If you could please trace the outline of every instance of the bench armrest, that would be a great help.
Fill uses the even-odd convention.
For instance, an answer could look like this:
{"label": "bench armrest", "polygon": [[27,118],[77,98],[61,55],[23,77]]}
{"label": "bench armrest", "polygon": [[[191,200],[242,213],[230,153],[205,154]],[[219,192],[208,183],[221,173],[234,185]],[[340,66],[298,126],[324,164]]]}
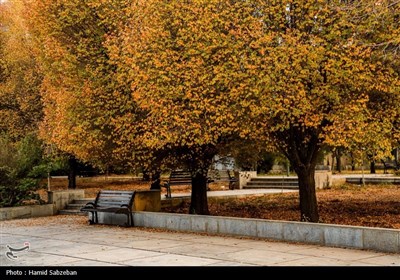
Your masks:
{"label": "bench armrest", "polygon": [[89,207],[94,208],[96,207],[94,202],[89,202],[85,204],[84,208],[88,207],[89,209]]}

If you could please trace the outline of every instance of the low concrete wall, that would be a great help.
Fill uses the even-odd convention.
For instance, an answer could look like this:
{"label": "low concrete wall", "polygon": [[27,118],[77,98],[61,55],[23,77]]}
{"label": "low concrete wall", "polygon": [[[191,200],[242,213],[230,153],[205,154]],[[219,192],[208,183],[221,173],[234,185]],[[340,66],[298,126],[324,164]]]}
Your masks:
{"label": "low concrete wall", "polygon": [[135,192],[135,194],[133,208],[134,211],[144,211],[159,212],[161,209],[161,191],[159,190],[139,190]]}
{"label": "low concrete wall", "polygon": [[400,253],[400,230],[376,228],[322,224],[299,222],[275,221],[270,220],[208,216],[144,212],[134,212],[134,225],[142,227],[159,228],[181,231],[200,232],[219,234],[235,235],[271,239],[275,240],[297,242],[315,244],[326,246],[362,249],[369,249],[383,252]]}
{"label": "low concrete wall", "polygon": [[243,186],[246,186],[249,181],[254,177],[257,177],[257,171],[240,171],[238,175],[239,177],[239,189],[243,189]]}
{"label": "low concrete wall", "polygon": [[316,169],[314,179],[315,177],[315,183],[316,189],[322,189],[332,187],[333,184],[332,173],[331,171],[319,170],[317,170]]}
{"label": "low concrete wall", "polygon": [[51,204],[46,204],[44,205],[31,205],[14,207],[10,207],[0,208],[0,221],[3,220],[17,219],[24,218],[28,218],[46,216],[50,216],[54,214],[53,205]]}
{"label": "low concrete wall", "polygon": [[54,213],[58,213],[59,210],[64,209],[65,209],[68,204],[77,199],[81,199],[85,198],[85,195],[84,190],[68,190],[64,191],[49,191],[48,194],[48,199],[50,204],[53,204],[54,208]]}
{"label": "low concrete wall", "polygon": [[[364,176],[364,183],[367,184],[393,184],[397,185],[400,184],[400,178],[396,177],[372,177]],[[362,177],[361,175],[358,177],[349,177],[345,179],[346,184],[347,183],[358,184],[362,184]]]}

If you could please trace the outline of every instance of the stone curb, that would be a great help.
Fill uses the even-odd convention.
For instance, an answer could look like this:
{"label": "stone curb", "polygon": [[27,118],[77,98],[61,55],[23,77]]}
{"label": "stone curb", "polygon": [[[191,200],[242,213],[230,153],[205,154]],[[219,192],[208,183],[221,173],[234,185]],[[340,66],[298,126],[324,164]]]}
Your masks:
{"label": "stone curb", "polygon": [[179,214],[147,212],[134,212],[134,225],[139,227],[160,228],[179,231],[199,232],[208,233],[263,238],[283,241],[307,243],[333,247],[338,247],[371,250],[383,252],[396,253],[400,253],[400,230],[352,226],[348,226],[314,223],[281,221],[257,219],[211,216]]}

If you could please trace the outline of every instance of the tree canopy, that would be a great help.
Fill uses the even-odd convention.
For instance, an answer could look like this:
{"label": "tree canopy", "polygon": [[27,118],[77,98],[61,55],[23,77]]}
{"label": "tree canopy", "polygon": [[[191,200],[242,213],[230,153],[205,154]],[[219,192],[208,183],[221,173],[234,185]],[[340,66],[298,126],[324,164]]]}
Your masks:
{"label": "tree canopy", "polygon": [[119,126],[124,129],[121,134],[122,141],[129,141],[134,134],[137,143],[151,151],[164,150],[165,161],[185,162],[193,174],[192,211],[200,214],[208,213],[208,208],[204,204],[206,200],[206,174],[212,159],[226,144],[239,137],[242,128],[238,118],[247,112],[240,104],[246,77],[242,67],[240,57],[248,51],[249,37],[235,35],[236,32],[245,32],[252,10],[250,3],[240,2],[195,0],[189,3],[178,1],[132,1],[130,20],[120,27],[121,32],[108,41],[111,59],[115,63],[119,80],[128,81],[131,91],[131,97],[139,108],[146,114],[142,122],[133,122],[130,115],[122,115],[117,119]]}
{"label": "tree canopy", "polygon": [[340,146],[356,151],[361,148],[377,157],[385,155],[399,136],[399,83],[400,3],[394,0],[332,1],[324,0],[250,1],[202,0],[181,1],[175,0],[32,0],[27,3],[26,15],[30,26],[29,33],[36,42],[35,56],[40,62],[40,72],[43,76],[41,91],[44,104],[44,120],[40,129],[43,139],[80,159],[102,163],[120,160],[150,165],[185,163],[193,174],[192,213],[207,214],[206,173],[213,156],[221,152],[233,141],[255,141],[263,146],[272,145],[285,154],[299,177],[301,220],[315,222],[319,220],[314,181],[315,166],[323,145]]}
{"label": "tree canopy", "polygon": [[[341,146],[352,145],[369,146],[390,151],[394,120],[398,119],[399,97],[399,78],[392,64],[385,57],[389,47],[398,50],[399,15],[399,3],[392,1],[322,1],[301,0],[297,1],[258,1],[257,9],[260,20],[259,28],[249,29],[253,38],[252,46],[254,50],[248,61],[256,70],[252,83],[248,83],[248,95],[253,103],[252,111],[256,121],[252,131],[254,136],[274,143],[280,151],[286,155],[299,178],[301,219],[315,222],[319,220],[315,193],[314,172],[318,155],[324,143]],[[391,55],[399,56],[395,50]]]}
{"label": "tree canopy", "polygon": [[[104,18],[105,13],[113,14],[120,6],[113,7],[111,1],[69,0],[50,1],[46,0],[34,0],[27,2],[28,17],[31,27],[30,31],[36,40],[37,54],[41,62],[41,68],[44,78],[42,84],[41,91],[44,102],[44,120],[41,126],[41,136],[49,143],[55,144],[58,148],[83,160],[102,166],[113,163],[115,159],[113,155],[114,144],[112,118],[119,113],[120,105],[124,101],[119,95],[121,89],[117,87],[113,79],[115,69],[108,62],[108,54],[104,46],[106,35],[112,32],[114,23],[118,18]],[[122,5],[124,1],[114,1]]]}
{"label": "tree canopy", "polygon": [[0,5],[0,134],[5,134],[14,141],[18,141],[28,133],[36,131],[39,123],[42,117],[42,102],[39,90],[41,79],[37,61],[33,52],[33,48],[32,39],[27,31],[27,24],[21,14],[24,7],[21,2],[15,1],[5,3]]}

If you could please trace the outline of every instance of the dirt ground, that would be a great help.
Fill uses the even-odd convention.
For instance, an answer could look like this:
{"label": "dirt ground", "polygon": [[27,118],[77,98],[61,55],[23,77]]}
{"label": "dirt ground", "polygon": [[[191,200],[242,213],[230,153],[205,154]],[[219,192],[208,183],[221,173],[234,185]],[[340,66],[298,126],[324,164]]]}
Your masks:
{"label": "dirt ground", "polygon": [[[356,185],[345,184],[339,187],[317,191],[317,196],[321,223],[336,224],[400,229],[400,185],[367,185],[363,187]],[[233,199],[217,203],[209,202],[210,215],[228,216],[277,220],[299,221],[300,217],[299,204],[299,194],[295,193],[288,193],[270,194],[262,196]],[[149,189],[149,183],[133,178],[114,180],[103,177],[95,178],[77,178],[77,189],[85,189],[85,196],[89,198],[95,197],[99,189],[138,190]],[[51,179],[51,190],[67,189],[67,179]],[[167,212],[188,213],[188,202],[176,208],[166,208],[162,210]],[[229,189],[222,183],[211,183],[210,187],[211,191]],[[190,192],[190,186],[174,187],[173,192]],[[47,200],[47,191],[41,189],[40,193],[43,199]],[[161,193],[166,193],[164,188]]]}

